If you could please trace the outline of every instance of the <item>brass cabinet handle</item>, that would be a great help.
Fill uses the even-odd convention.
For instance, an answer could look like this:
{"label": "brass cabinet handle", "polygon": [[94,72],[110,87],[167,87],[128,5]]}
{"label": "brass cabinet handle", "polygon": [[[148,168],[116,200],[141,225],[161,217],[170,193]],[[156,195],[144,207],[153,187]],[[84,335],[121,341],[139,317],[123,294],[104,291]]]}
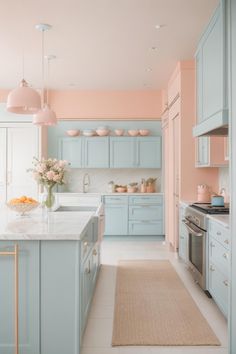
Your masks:
{"label": "brass cabinet handle", "polygon": [[15,319],[14,323],[15,333],[15,354],[19,354],[19,308],[18,299],[19,287],[18,268],[18,246],[19,245],[15,244],[14,249],[14,251],[0,251],[0,256],[13,256],[14,258],[14,279],[15,291],[14,295],[15,311]]}
{"label": "brass cabinet handle", "polygon": [[96,256],[98,254],[95,248],[93,251],[93,255]]}
{"label": "brass cabinet handle", "polygon": [[210,270],[213,271],[215,271],[215,268],[212,266],[210,266]]}
{"label": "brass cabinet handle", "polygon": [[224,242],[225,244],[229,244],[229,240],[227,239],[225,239]]}
{"label": "brass cabinet handle", "polygon": [[224,280],[223,282],[225,286],[228,286],[229,285],[228,280]]}

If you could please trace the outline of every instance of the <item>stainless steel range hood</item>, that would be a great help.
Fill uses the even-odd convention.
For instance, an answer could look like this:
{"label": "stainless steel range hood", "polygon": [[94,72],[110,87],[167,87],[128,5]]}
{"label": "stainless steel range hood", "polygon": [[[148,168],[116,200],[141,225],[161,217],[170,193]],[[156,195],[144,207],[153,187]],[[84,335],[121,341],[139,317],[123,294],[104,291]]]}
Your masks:
{"label": "stainless steel range hood", "polygon": [[220,114],[217,114],[203,121],[196,125],[193,129],[193,135],[194,137],[207,136],[228,136],[228,110],[224,110],[223,113],[221,110]]}

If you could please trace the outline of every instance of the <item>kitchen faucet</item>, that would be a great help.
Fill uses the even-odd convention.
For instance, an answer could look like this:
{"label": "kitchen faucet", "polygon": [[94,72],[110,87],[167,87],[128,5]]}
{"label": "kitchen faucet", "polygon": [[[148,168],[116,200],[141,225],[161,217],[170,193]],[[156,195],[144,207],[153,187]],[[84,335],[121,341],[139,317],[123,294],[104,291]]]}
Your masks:
{"label": "kitchen faucet", "polygon": [[88,173],[85,173],[83,177],[83,193],[87,193],[88,191],[88,190],[90,183],[90,178]]}

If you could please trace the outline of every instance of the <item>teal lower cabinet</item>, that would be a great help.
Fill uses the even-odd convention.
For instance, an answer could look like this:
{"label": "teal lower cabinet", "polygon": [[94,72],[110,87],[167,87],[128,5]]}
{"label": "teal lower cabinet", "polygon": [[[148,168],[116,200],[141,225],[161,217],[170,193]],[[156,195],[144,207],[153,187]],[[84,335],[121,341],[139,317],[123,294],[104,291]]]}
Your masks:
{"label": "teal lower cabinet", "polygon": [[105,210],[105,235],[164,235],[163,224],[163,195],[147,196],[138,195],[136,196],[104,196]]}
{"label": "teal lower cabinet", "polygon": [[208,285],[209,291],[215,301],[225,316],[227,317],[228,302],[229,276],[230,259],[229,240],[229,229],[224,227],[216,222],[211,220],[210,219],[208,230],[209,250],[209,254]]}
{"label": "teal lower cabinet", "polygon": [[187,263],[189,258],[188,255],[188,240],[189,234],[188,236],[188,231],[183,221],[185,214],[186,205],[184,205],[180,203],[179,214],[179,243],[178,254],[181,259],[186,263]]}
{"label": "teal lower cabinet", "polygon": [[128,233],[128,205],[126,197],[124,197],[124,203],[122,204],[115,204],[116,200],[114,200],[114,204],[105,204],[105,235],[127,235]]}
{"label": "teal lower cabinet", "polygon": [[0,322],[0,354],[13,354],[16,345],[15,338],[15,322],[17,318],[15,303],[16,295],[19,305],[19,352],[26,354],[40,354],[40,339],[39,335],[40,331],[40,242],[21,241],[17,242],[18,250],[18,278],[19,290],[17,295],[15,282],[16,278],[15,266],[17,261],[14,255],[6,255],[15,251],[16,242],[12,241],[0,241]]}
{"label": "teal lower cabinet", "polygon": [[89,308],[91,303],[99,267],[100,248],[97,239],[93,233],[97,228],[97,219],[93,218],[83,234],[81,241],[71,240],[33,241],[0,241],[0,316],[1,320],[0,333],[0,354],[13,354],[15,347],[14,327],[16,315],[15,310],[15,290],[14,286],[15,272],[15,257],[4,253],[13,251],[16,243],[19,249],[18,259],[19,291],[18,295],[19,313],[19,353],[26,354],[79,354],[80,350],[83,332],[86,325]]}
{"label": "teal lower cabinet", "polygon": [[163,232],[162,221],[154,221],[142,220],[140,221],[129,221],[129,235],[163,235]]}

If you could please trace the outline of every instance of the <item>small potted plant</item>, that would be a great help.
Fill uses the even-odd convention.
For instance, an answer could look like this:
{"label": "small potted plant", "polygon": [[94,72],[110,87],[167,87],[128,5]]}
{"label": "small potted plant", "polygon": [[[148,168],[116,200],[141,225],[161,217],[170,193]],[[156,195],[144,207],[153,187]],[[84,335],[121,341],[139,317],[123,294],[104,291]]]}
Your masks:
{"label": "small potted plant", "polygon": [[133,193],[137,192],[138,187],[138,183],[136,182],[131,182],[133,183],[129,183],[127,188],[127,192],[129,193]]}
{"label": "small potted plant", "polygon": [[154,193],[156,190],[156,182],[157,178],[148,178],[146,181],[146,192],[149,193]]}

